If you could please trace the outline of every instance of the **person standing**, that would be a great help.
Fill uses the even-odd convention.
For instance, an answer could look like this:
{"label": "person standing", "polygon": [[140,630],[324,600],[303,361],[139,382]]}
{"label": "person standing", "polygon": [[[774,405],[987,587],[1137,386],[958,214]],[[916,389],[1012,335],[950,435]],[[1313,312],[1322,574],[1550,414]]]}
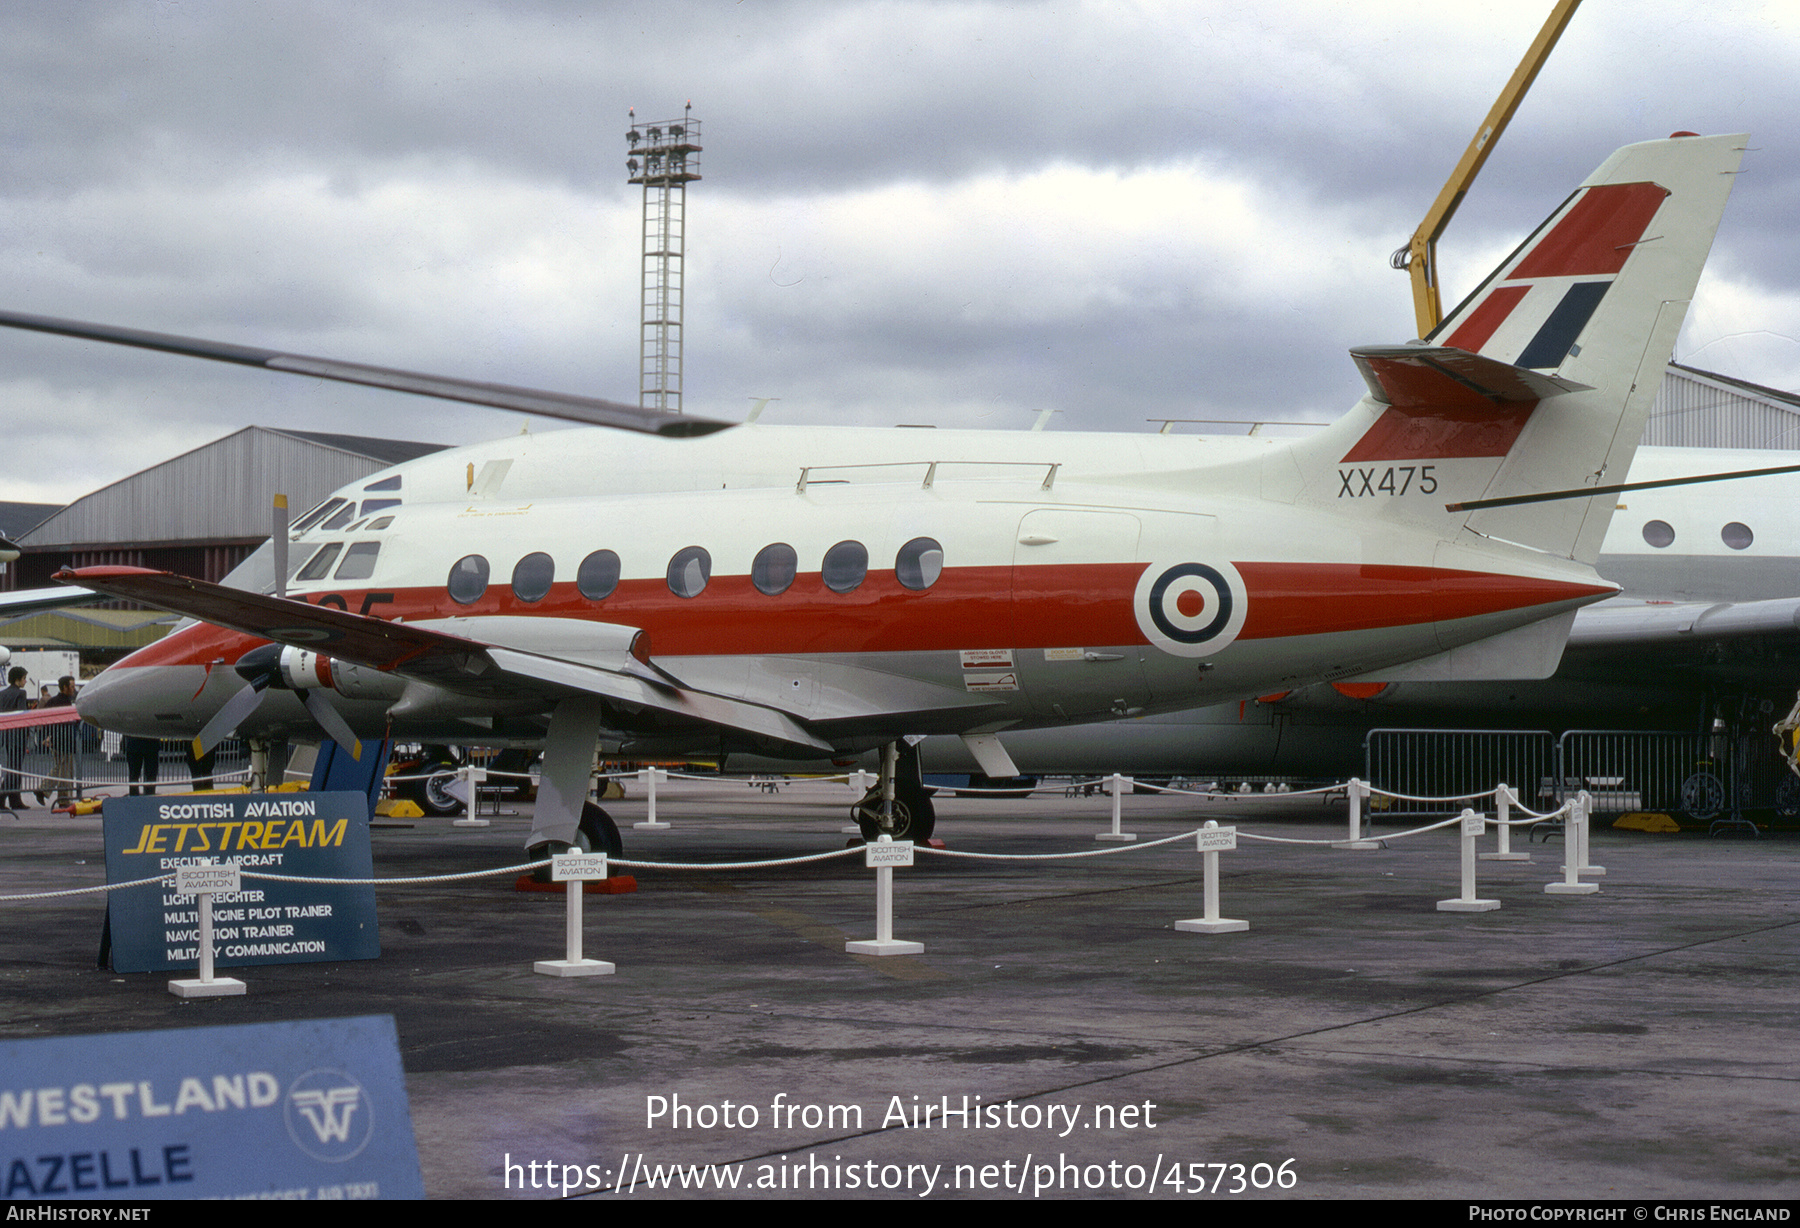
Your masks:
{"label": "person standing", "polygon": [[[54,774],[57,778],[57,806],[70,805],[75,798],[75,752],[80,735],[80,726],[77,721],[51,726],[48,731],[55,758]],[[58,681],[58,693],[42,706],[47,709],[73,707],[75,699],[74,678],[65,675]]]}
{"label": "person standing", "polygon": [[130,795],[155,795],[159,774],[159,756],[162,744],[159,739],[126,735],[122,739],[122,747],[127,765]]}
{"label": "person standing", "polygon": [[[23,761],[28,730],[21,728],[0,730],[0,809],[18,810],[25,807],[21,795]],[[30,694],[23,688],[29,673],[23,666],[15,666],[7,672],[7,686],[0,690],[0,713],[22,712],[30,708]]]}

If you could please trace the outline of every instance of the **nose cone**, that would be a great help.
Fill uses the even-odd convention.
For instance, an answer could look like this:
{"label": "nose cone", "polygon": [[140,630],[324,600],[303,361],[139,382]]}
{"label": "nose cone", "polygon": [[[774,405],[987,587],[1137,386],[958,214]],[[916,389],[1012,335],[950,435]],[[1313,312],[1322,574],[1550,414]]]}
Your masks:
{"label": "nose cone", "polygon": [[193,736],[202,721],[192,700],[203,679],[203,670],[196,667],[114,665],[86,684],[77,697],[76,707],[83,719],[105,730],[145,737],[172,737]]}

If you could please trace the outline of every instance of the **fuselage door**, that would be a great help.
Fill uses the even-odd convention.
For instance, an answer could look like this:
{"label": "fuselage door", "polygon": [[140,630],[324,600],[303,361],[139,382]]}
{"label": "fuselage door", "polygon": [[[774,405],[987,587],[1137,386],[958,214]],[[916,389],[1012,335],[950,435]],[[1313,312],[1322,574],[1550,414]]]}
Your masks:
{"label": "fuselage door", "polygon": [[1138,516],[1125,512],[1054,508],[1030,511],[1022,518],[1014,548],[1012,582],[1016,641],[1013,665],[1035,712],[1060,720],[1089,720],[1142,708],[1149,698],[1131,603],[1141,563],[1137,562],[1140,527]]}

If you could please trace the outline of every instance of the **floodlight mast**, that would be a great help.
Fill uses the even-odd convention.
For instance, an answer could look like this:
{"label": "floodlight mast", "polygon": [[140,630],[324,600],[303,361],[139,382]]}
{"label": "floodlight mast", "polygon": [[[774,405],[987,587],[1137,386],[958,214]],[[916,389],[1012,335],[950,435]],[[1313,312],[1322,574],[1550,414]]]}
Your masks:
{"label": "floodlight mast", "polygon": [[640,407],[682,413],[683,273],[685,250],[685,199],[687,183],[699,180],[700,121],[692,117],[690,102],[681,119],[639,125],[632,110],[629,134],[628,182],[643,186],[640,339]]}

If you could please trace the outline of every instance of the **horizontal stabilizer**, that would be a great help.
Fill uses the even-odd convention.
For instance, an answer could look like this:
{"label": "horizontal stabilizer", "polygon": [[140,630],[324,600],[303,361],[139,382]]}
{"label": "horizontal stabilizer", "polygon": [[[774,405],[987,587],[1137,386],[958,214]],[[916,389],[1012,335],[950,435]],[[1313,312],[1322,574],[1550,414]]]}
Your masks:
{"label": "horizontal stabilizer", "polygon": [[1375,401],[1404,409],[1427,408],[1484,408],[1504,402],[1535,402],[1571,392],[1588,390],[1590,386],[1451,347],[1414,345],[1360,346],[1350,351]]}

